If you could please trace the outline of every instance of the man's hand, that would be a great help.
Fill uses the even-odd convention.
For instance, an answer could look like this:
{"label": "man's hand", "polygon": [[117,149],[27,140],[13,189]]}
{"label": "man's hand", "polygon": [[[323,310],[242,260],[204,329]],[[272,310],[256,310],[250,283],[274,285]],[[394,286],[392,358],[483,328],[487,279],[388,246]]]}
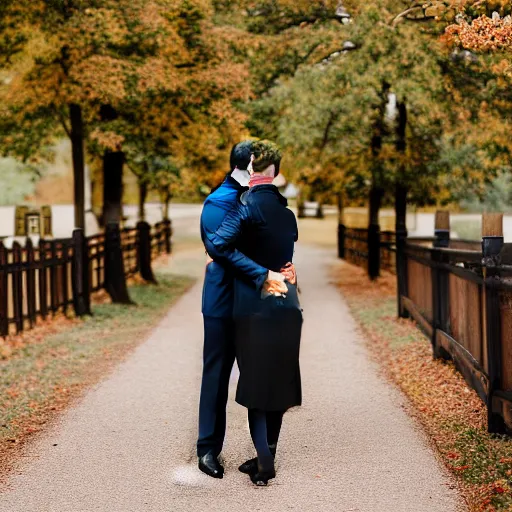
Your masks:
{"label": "man's hand", "polygon": [[295,285],[297,281],[295,266],[290,262],[288,264],[284,266],[281,270],[281,275],[283,275],[285,280],[289,282],[290,284]]}
{"label": "man's hand", "polygon": [[288,291],[288,287],[284,281],[285,281],[283,274],[269,271],[267,278],[263,286],[263,292],[270,295],[279,296],[285,295]]}

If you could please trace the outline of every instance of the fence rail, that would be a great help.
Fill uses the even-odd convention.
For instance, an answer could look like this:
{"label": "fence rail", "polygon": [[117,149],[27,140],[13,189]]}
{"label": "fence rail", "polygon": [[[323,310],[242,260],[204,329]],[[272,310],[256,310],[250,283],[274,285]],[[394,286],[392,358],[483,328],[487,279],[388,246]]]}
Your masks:
{"label": "fence rail", "polygon": [[[47,240],[41,239],[36,246],[29,237],[23,247],[17,242],[13,243],[12,248],[8,248],[0,240],[0,337],[14,332],[18,333],[34,326],[39,318],[44,319],[59,312],[66,313],[72,309],[78,314],[77,305],[81,299],[90,302],[90,294],[106,287],[106,237],[104,233],[85,238],[81,230],[75,230],[72,238]],[[135,228],[126,228],[120,231],[123,267],[125,276],[129,277],[139,272],[143,273],[141,266],[149,258],[149,262],[161,254],[171,251],[171,229],[170,222],[163,221],[151,227],[146,224],[149,234],[148,247],[143,247],[144,241],[140,234],[146,223],[141,223]],[[143,253],[146,249],[149,256],[144,259]],[[82,243],[86,250],[81,250]]]}
{"label": "fence rail", "polygon": [[[368,229],[358,228],[349,228],[342,226],[339,231],[342,233],[343,239],[340,249],[340,257],[344,257],[348,262],[364,268],[368,267],[371,252],[368,233]],[[378,233],[379,243],[378,268],[394,273],[396,269],[396,236],[394,232],[390,231],[382,231]],[[345,253],[342,256],[341,252]]]}
{"label": "fence rail", "polygon": [[[436,236],[428,238],[405,238],[389,232],[380,233],[379,255],[381,268],[394,272],[397,276],[398,302],[399,316],[413,318],[430,339],[435,357],[452,360],[467,382],[487,405],[489,432],[512,434],[512,244],[505,244],[502,235],[502,216],[500,225],[495,225],[490,236],[484,236],[481,241],[461,240],[450,240],[449,229],[436,230]],[[340,235],[346,235],[340,242],[340,256],[343,251],[346,260],[357,265],[366,266],[370,257],[367,230],[356,230],[340,227]],[[500,223],[500,217],[493,216],[494,221]]]}

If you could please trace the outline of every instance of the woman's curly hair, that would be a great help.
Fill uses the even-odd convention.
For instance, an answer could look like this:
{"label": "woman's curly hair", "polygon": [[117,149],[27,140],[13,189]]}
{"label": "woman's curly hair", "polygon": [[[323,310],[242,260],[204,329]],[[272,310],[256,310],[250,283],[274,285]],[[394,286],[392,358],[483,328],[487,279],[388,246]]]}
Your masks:
{"label": "woman's curly hair", "polygon": [[252,164],[253,171],[257,173],[265,171],[270,165],[274,164],[276,169],[275,176],[279,173],[280,164],[282,157],[281,149],[273,142],[266,140],[253,141],[252,152],[255,158]]}

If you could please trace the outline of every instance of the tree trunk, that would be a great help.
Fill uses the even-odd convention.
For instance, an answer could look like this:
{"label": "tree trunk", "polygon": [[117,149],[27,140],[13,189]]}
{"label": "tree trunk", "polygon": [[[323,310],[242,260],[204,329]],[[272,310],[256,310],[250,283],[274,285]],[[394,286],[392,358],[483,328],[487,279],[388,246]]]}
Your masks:
{"label": "tree trunk", "polygon": [[369,198],[369,226],[374,225],[379,226],[379,214],[384,193],[384,189],[375,185],[373,185],[370,191]]}
{"label": "tree trunk", "polygon": [[406,220],[407,210],[407,194],[408,192],[406,187],[399,183],[397,183],[395,191],[395,231],[398,233],[405,233],[405,236],[407,236],[407,224]]}
{"label": "tree trunk", "polygon": [[[120,149],[116,151],[106,150],[103,156],[103,204],[102,222],[105,227],[110,223],[120,223],[122,219],[123,172],[123,168],[125,159],[124,153]],[[118,113],[111,105],[105,104],[100,107],[100,116],[102,121],[106,122],[115,121],[118,117]]]}
{"label": "tree trunk", "polygon": [[395,226],[396,248],[396,265],[397,287],[397,306],[399,318],[408,318],[408,313],[403,304],[403,298],[408,296],[408,267],[406,251],[407,233],[406,219],[407,207],[407,188],[400,184],[397,184],[395,194],[395,213],[396,217]]}
{"label": "tree trunk", "polygon": [[120,151],[115,152],[105,151],[103,159],[103,224],[107,225],[114,222],[120,224],[122,217],[123,174],[124,157],[124,153]]}
{"label": "tree trunk", "polygon": [[[402,162],[397,174],[397,178],[395,188],[395,226],[396,248],[397,301],[398,315],[401,318],[408,318],[408,313],[403,304],[402,298],[408,296],[408,268],[406,251],[407,233],[407,195],[408,191],[405,182],[405,169]],[[399,102],[397,106],[398,112],[398,120],[396,130],[396,148],[398,153],[403,157],[405,153],[407,145],[406,139],[407,117],[407,107],[405,102]]]}
{"label": "tree trunk", "polygon": [[337,198],[338,218],[338,223],[343,225],[344,221],[344,207],[343,194],[342,192],[338,192],[336,196]]}
{"label": "tree trunk", "polygon": [[128,294],[122,248],[121,233],[117,222],[107,223],[105,235],[105,270],[105,288],[114,303],[127,304],[133,304]]}
{"label": "tree trunk", "polygon": [[169,209],[170,211],[170,202],[172,198],[172,194],[168,191],[165,191],[163,195],[163,220],[167,221],[170,220]]}
{"label": "tree trunk", "polygon": [[298,189],[297,199],[296,197],[297,202],[298,214],[298,218],[303,218],[306,216],[305,213],[305,208],[303,190],[303,186]]}
{"label": "tree trunk", "polygon": [[346,228],[344,224],[344,217],[343,196],[343,192],[338,192],[337,195],[338,217],[338,257],[344,260],[345,256],[345,234]]}
{"label": "tree trunk", "polygon": [[380,236],[379,213],[384,193],[384,189],[375,185],[373,185],[370,191],[369,204],[369,216],[368,239],[368,274],[371,280],[377,279],[380,275]]}
{"label": "tree trunk", "polygon": [[139,180],[139,198],[138,217],[139,221],[146,221],[145,208],[145,204],[147,199],[148,191],[148,187],[147,182],[143,180]]}
{"label": "tree trunk", "polygon": [[83,121],[81,107],[76,104],[69,105],[69,111],[71,127],[71,137],[74,184],[74,223],[76,228],[85,230],[85,213],[84,168],[85,164],[84,151],[84,136]]}
{"label": "tree trunk", "polygon": [[[400,162],[400,167],[397,174],[395,189],[395,210],[396,216],[395,229],[397,233],[403,233],[407,236],[406,220],[407,190],[404,164]],[[403,157],[407,147],[406,137],[407,119],[407,109],[405,101],[397,103],[398,115],[398,119],[396,131],[396,142],[395,144],[397,152]]]}
{"label": "tree trunk", "polygon": [[90,170],[91,172],[91,204],[92,210],[100,226],[104,227],[102,222],[103,204],[103,164],[102,159],[96,159],[91,162]]}
{"label": "tree trunk", "polygon": [[157,282],[153,273],[152,268],[152,265],[151,226],[145,221],[139,221],[137,225],[138,237],[137,251],[138,269],[141,276],[145,281],[156,284]]}

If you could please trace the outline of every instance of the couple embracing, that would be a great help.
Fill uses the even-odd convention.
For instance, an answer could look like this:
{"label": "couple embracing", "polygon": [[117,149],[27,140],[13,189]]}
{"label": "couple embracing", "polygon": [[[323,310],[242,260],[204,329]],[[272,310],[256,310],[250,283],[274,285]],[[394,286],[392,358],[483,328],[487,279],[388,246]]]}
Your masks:
{"label": "couple embracing", "polygon": [[231,152],[230,171],[221,185],[206,199],[201,218],[201,235],[208,257],[203,294],[204,340],[204,361],[200,403],[197,451],[201,471],[214,478],[223,478],[224,470],[218,459],[222,449],[226,426],[226,409],[230,375],[236,357],[240,373],[236,397],[237,402],[248,409],[249,428],[257,457],[243,463],[238,470],[247,474],[255,485],[265,485],[276,476],[274,462],[284,413],[290,408],[302,404],[299,357],[302,316],[297,293],[295,270],[293,265],[294,245],[298,238],[296,217],[287,207],[287,201],[272,183],[280,171],[281,151],[270,141],[243,141],[235,146]]}

